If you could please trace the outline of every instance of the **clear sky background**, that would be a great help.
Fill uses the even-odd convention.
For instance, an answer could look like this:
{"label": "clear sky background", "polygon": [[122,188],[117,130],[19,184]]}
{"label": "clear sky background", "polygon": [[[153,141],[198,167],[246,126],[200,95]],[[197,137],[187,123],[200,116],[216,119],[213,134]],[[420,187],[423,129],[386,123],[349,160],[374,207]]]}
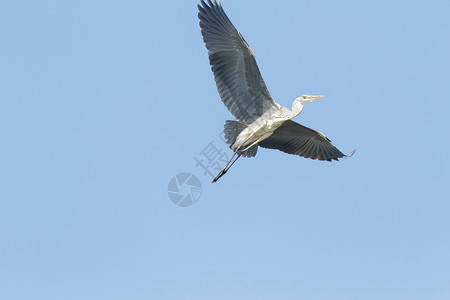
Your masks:
{"label": "clear sky background", "polygon": [[[234,119],[219,99],[198,25],[196,1],[0,1],[0,299],[436,299],[450,299],[450,173],[449,169],[450,127],[450,2],[446,0],[416,1],[222,1],[225,11],[253,49],[265,81],[275,101],[290,108],[293,99],[300,94],[321,94],[327,97],[307,104],[296,121],[325,133],[343,153],[358,149],[353,158],[331,163],[310,160],[262,148],[255,159],[242,159],[215,185],[193,161],[212,140],[228,155],[232,152],[216,140],[226,119]],[[175,206],[168,198],[167,187],[172,176],[186,171],[198,176],[203,188],[200,200],[188,209]]]}

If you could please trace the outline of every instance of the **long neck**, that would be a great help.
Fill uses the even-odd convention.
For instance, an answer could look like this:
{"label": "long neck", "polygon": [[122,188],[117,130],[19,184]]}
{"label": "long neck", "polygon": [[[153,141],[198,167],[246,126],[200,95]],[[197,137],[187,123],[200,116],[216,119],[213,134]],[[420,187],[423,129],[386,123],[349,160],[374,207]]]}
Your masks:
{"label": "long neck", "polygon": [[302,112],[303,107],[302,103],[300,101],[294,100],[293,104],[292,105],[292,113],[291,111],[292,117],[290,118],[293,118],[300,114],[301,110]]}

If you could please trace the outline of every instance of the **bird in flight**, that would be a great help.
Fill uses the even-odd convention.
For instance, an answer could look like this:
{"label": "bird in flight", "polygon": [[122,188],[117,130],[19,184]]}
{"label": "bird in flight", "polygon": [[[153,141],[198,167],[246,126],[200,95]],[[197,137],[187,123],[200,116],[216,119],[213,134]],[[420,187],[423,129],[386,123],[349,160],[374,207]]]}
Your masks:
{"label": "bird in flight", "polygon": [[292,110],[280,105],[273,100],[265,84],[258,67],[253,52],[243,37],[236,29],[225,13],[219,1],[209,0],[207,5],[203,0],[198,6],[201,31],[208,53],[210,63],[220,97],[227,108],[238,120],[227,120],[224,126],[225,139],[235,153],[225,166],[211,182],[215,182],[228,171],[240,156],[255,157],[259,146],[264,148],[277,149],[286,153],[324,161],[338,160],[339,158],[352,156],[355,150],[346,155],[333,146],[328,138],[319,132],[292,121],[303,109],[303,104],[323,97],[324,96],[301,95],[293,101]]}

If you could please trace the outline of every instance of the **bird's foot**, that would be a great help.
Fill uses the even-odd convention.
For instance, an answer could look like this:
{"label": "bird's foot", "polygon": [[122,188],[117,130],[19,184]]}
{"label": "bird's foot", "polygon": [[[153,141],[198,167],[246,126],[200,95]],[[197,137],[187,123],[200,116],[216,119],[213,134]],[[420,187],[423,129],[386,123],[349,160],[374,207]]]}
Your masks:
{"label": "bird's foot", "polygon": [[356,149],[355,148],[352,152],[344,156],[344,158],[347,158],[353,156],[354,152],[355,154]]}
{"label": "bird's foot", "polygon": [[212,183],[216,182],[219,178],[226,174],[227,170],[226,169],[222,169],[217,176],[213,179]]}

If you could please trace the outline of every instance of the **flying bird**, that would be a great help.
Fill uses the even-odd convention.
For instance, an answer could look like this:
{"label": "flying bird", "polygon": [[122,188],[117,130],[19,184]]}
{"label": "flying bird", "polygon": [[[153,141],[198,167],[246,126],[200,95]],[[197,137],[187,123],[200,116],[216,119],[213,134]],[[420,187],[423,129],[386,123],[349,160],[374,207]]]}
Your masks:
{"label": "flying bird", "polygon": [[240,156],[255,157],[259,146],[264,148],[277,149],[286,153],[301,156],[306,158],[330,161],[353,155],[355,149],[349,155],[344,154],[331,144],[330,140],[320,132],[304,126],[291,120],[303,110],[303,104],[324,97],[312,95],[301,95],[293,101],[292,110],[280,105],[273,100],[267,88],[257,65],[253,51],[243,37],[236,29],[225,13],[219,1],[208,0],[208,4],[201,0],[202,6],[198,5],[201,31],[208,53],[210,63],[220,97],[227,108],[238,120],[227,120],[224,126],[225,139],[235,153],[225,166],[211,182],[215,182],[228,171]]}

